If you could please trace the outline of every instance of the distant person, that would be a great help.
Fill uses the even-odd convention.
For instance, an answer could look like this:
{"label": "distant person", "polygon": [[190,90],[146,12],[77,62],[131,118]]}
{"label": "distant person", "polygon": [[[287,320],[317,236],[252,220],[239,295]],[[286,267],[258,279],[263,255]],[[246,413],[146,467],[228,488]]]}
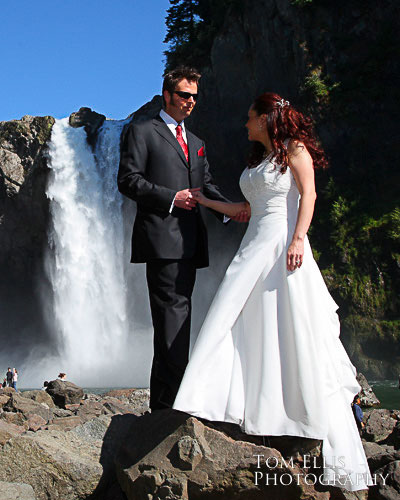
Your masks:
{"label": "distant person", "polygon": [[12,380],[12,387],[17,391],[18,373],[17,369],[15,368],[13,368],[12,375],[13,373]]}
{"label": "distant person", "polygon": [[365,425],[363,421],[363,414],[362,410],[360,406],[361,402],[360,397],[359,395],[356,395],[353,401],[352,407],[357,426],[360,432],[361,432]]}
{"label": "distant person", "polygon": [[58,378],[59,380],[66,381],[66,374],[62,372],[60,374],[59,372]]}
{"label": "distant person", "polygon": [[3,389],[4,388],[7,386],[7,380],[5,377],[2,384]]}
{"label": "distant person", "polygon": [[7,387],[12,387],[13,383],[13,373],[10,366],[9,368],[8,366],[8,370],[6,374]]}
{"label": "distant person", "polygon": [[49,384],[49,383],[48,381],[44,381],[43,385],[42,390],[47,390],[47,388]]}

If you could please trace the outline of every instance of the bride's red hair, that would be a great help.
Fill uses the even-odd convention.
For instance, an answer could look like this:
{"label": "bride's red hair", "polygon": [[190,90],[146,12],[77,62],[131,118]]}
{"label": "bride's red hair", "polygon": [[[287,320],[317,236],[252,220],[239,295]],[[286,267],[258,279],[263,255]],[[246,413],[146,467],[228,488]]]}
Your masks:
{"label": "bride's red hair", "polygon": [[[314,168],[326,168],[328,163],[323,150],[318,143],[314,131],[313,125],[311,119],[306,117],[278,95],[274,93],[264,93],[253,102],[252,109],[259,115],[266,114],[266,119],[267,131],[273,147],[273,157],[277,164],[281,166],[281,171],[285,172],[289,164],[288,152],[283,142],[288,138],[294,139],[304,143],[313,160]],[[263,144],[259,142],[255,142],[251,151],[248,164],[250,168],[259,164],[265,155],[265,148]]]}

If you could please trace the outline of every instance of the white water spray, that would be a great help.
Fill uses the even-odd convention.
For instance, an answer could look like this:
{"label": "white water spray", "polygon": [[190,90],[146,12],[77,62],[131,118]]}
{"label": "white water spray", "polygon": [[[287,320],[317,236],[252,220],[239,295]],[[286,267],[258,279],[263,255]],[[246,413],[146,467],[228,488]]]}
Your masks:
{"label": "white water spray", "polygon": [[[54,327],[60,354],[57,359],[48,359],[46,370],[65,371],[69,380],[84,386],[115,386],[132,383],[127,375],[138,369],[132,365],[132,357],[151,358],[151,354],[145,344],[143,353],[132,353],[132,336],[127,344],[129,327],[126,308],[127,287],[125,268],[122,205],[122,196],[117,192],[116,175],[119,159],[119,140],[124,122],[105,122],[100,131],[94,156],[86,140],[86,134],[83,128],[71,128],[67,118],[55,121],[50,146],[50,167],[52,171],[47,191],[52,219],[52,227],[49,234],[49,250],[46,266],[53,293],[53,307]],[[139,385],[146,381],[150,363],[150,358],[143,365]]]}

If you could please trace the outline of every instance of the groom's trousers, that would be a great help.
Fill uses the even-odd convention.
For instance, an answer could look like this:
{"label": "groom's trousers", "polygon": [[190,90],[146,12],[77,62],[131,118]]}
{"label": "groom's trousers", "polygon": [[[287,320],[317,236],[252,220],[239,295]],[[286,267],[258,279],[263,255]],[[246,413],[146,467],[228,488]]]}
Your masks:
{"label": "groom's trousers", "polygon": [[147,263],[146,273],[154,332],[154,353],[150,381],[150,408],[153,410],[172,407],[174,401],[188,361],[190,338],[191,316],[191,300],[196,274],[196,261],[194,258],[177,260],[161,259],[152,260]]}

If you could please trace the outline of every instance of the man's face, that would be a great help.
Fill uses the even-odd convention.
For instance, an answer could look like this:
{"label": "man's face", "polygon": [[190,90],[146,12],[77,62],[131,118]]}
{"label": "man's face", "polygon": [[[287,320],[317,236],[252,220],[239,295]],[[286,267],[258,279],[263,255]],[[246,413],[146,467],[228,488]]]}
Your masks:
{"label": "man's face", "polygon": [[197,94],[198,90],[197,83],[195,82],[190,82],[186,79],[182,79],[177,85],[174,92],[171,95],[168,91],[164,91],[164,97],[166,105],[165,108],[166,113],[168,114],[178,122],[180,122],[186,118],[190,115],[195,105],[195,101],[193,97],[186,99],[178,95],[176,92],[187,92],[191,94]]}

